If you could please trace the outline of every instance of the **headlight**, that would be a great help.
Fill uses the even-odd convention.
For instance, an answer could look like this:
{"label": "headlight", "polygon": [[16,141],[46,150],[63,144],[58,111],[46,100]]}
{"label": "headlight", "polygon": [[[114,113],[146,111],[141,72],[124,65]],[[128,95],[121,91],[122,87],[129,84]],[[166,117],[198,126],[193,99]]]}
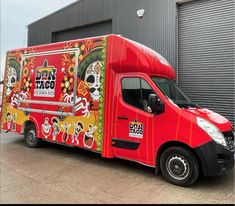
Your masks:
{"label": "headlight", "polygon": [[198,126],[204,130],[213,140],[219,144],[220,144],[224,146],[226,146],[226,142],[224,137],[223,135],[218,128],[209,122],[202,118],[198,117],[197,118],[197,122]]}

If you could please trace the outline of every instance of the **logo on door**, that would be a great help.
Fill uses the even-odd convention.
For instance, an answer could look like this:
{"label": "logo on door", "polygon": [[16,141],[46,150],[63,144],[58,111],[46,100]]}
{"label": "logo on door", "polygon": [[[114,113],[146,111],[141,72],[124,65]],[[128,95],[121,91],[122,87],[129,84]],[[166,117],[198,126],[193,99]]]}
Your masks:
{"label": "logo on door", "polygon": [[135,120],[129,123],[129,137],[139,138],[143,138],[143,135],[144,125],[136,119]]}

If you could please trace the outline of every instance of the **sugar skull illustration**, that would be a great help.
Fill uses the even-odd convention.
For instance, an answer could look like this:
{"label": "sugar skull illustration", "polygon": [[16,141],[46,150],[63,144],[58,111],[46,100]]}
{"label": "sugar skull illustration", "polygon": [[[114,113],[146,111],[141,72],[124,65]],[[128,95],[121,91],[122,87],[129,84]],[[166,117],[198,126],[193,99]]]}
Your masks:
{"label": "sugar skull illustration", "polygon": [[21,67],[19,62],[14,58],[10,58],[8,61],[7,77],[6,82],[6,92],[7,96],[9,96],[17,81],[19,81],[19,77],[20,67]]}
{"label": "sugar skull illustration", "polygon": [[100,61],[96,61],[89,65],[85,73],[85,78],[84,80],[88,85],[93,101],[99,101],[100,93],[100,83],[101,71],[102,65]]}
{"label": "sugar skull illustration", "polygon": [[51,132],[51,125],[49,123],[49,118],[47,118],[49,117],[45,118],[45,121],[43,125],[42,123],[42,132],[46,139],[47,139]]}
{"label": "sugar skull illustration", "polygon": [[17,73],[15,68],[11,67],[8,69],[7,83],[6,86],[6,91],[8,96],[9,96],[13,88],[13,87],[17,80]]}
{"label": "sugar skull illustration", "polygon": [[94,133],[97,128],[97,127],[90,124],[89,125],[89,131],[85,132],[83,140],[84,146],[88,148],[92,148],[94,141]]}
{"label": "sugar skull illustration", "polygon": [[80,122],[76,122],[78,123],[73,122],[74,128],[74,134],[72,136],[72,145],[76,140],[76,144],[79,145],[79,142],[78,137],[81,132],[83,129],[84,128],[82,123]]}
{"label": "sugar skull illustration", "polygon": [[56,117],[53,117],[52,120],[53,125],[52,126],[53,130],[52,135],[52,140],[55,141],[58,134],[60,133],[60,129],[58,125],[59,121]]}

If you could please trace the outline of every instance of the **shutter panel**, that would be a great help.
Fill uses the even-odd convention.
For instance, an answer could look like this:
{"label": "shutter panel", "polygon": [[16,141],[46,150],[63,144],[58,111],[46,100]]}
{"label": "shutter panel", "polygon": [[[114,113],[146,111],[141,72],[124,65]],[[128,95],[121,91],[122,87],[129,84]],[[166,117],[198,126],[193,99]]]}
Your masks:
{"label": "shutter panel", "polygon": [[198,0],[190,2],[183,3],[178,6],[178,67],[179,85],[182,89],[193,101],[226,117],[234,123],[234,72],[235,68],[234,61],[234,12],[235,0]]}

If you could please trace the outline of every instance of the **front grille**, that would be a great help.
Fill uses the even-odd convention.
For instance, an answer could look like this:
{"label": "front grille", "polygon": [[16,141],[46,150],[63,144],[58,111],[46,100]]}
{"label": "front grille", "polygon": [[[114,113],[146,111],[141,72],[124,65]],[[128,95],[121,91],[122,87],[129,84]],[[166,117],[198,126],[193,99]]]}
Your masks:
{"label": "front grille", "polygon": [[224,132],[223,135],[224,135],[227,147],[229,150],[234,151],[235,146],[234,143],[234,135],[233,131],[227,131],[229,132]]}

